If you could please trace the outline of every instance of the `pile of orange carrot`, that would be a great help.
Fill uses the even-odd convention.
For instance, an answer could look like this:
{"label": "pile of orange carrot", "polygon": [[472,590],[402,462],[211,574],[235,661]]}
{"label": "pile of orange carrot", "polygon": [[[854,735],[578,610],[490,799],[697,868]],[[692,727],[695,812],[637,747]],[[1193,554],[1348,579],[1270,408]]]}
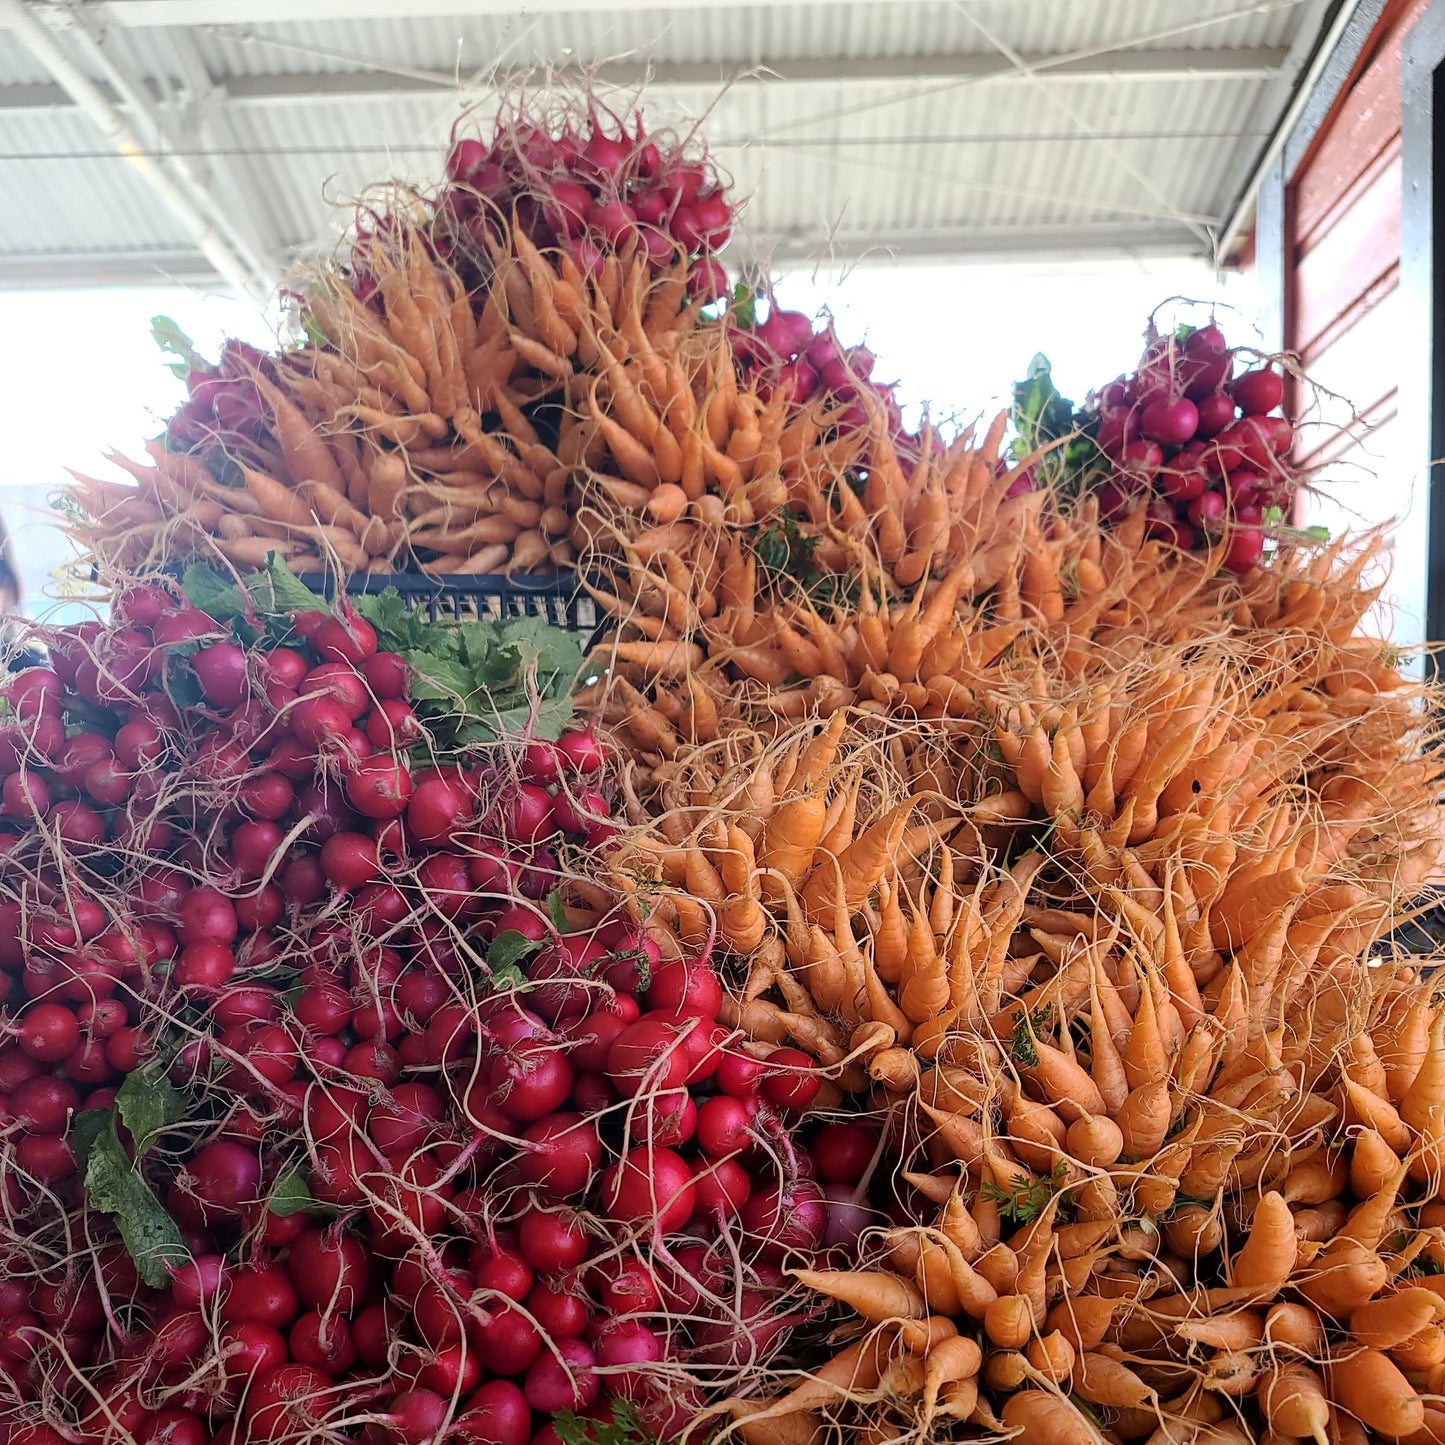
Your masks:
{"label": "pile of orange carrot", "polygon": [[1101,519],[1097,495],[1021,486],[1038,457],[1006,455],[1004,418],[983,433],[907,441],[873,392],[793,394],[739,363],[733,324],[690,297],[688,267],[623,247],[589,270],[502,224],[481,301],[411,230],[372,244],[376,305],[327,274],[305,294],[314,342],[262,387],[276,426],[235,472],[159,451],[135,488],[81,481],[84,537],[102,561],[136,566],[214,550],[239,565],[274,547],[294,565],[457,572],[576,566],[615,627],[596,652],[585,698],[623,757],[620,803],[633,827],[596,866],[598,897],[621,891],[666,954],[720,959],[732,987],[723,1017],[756,1041],[803,1049],[829,1084],[819,1098],[876,1120],[887,1146],[871,1198],[888,1212],[844,1269],[798,1272],[825,1322],[709,1422],[750,1445],[812,1445],[847,1430],[870,1442],[1017,1437],[1026,1444],[1445,1441],[1445,1016],[1423,961],[1392,956],[1390,930],[1417,905],[1441,855],[1441,699],[1369,625],[1382,586],[1378,537],[1307,547],[1287,536],[1244,577],[1223,568],[1224,549],[1186,551],[1151,533],[1146,501]]}

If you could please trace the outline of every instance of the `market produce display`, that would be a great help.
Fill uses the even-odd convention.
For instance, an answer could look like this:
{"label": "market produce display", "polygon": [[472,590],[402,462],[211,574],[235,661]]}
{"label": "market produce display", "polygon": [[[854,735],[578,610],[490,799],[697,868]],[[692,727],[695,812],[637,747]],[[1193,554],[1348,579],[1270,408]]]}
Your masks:
{"label": "market produce display", "polygon": [[[386,198],[340,263],[297,288],[306,345],[267,358],[230,344],[128,486],[77,479],[74,527],[116,595],[109,622],[42,634],[52,665],[14,676],[0,748],[0,967],[7,977],[0,1168],[0,1439],[7,1445],[364,1441],[364,1445],[635,1445],[679,1439],[770,1445],[1017,1438],[1025,1444],[1445,1441],[1445,1011],[1427,967],[1382,945],[1440,863],[1440,699],[1370,627],[1383,582],[1383,541],[1295,531],[1282,361],[1231,349],[1214,323],[1149,336],[1138,368],[1072,408],[1040,364],[985,433],[909,432],[864,347],[725,283],[715,259],[734,214],[704,158],[586,104],[572,117],[536,102],[455,147],[436,195]],[[576,569],[613,627],[592,650],[535,622],[427,623],[387,592],[325,606],[291,575],[329,563],[343,572]]]}

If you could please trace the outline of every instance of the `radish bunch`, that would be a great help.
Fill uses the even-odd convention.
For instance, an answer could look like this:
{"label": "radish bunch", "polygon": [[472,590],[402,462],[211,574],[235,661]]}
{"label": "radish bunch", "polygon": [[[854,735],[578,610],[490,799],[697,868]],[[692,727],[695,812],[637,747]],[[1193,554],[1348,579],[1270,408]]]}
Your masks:
{"label": "radish bunch", "polygon": [[[590,98],[585,117],[565,117],[550,124],[544,116],[500,116],[488,141],[476,136],[454,136],[446,161],[444,186],[427,202],[433,213],[433,245],[475,285],[488,274],[488,255],[499,239],[501,224],[514,222],[538,249],[563,248],[584,276],[597,276],[606,253],[641,251],[661,269],[673,266],[680,254],[692,258],[690,285],[694,295],[708,303],[727,294],[727,276],[715,258],[731,237],[736,210],[707,154],[695,155],[674,137],[647,135],[640,114],[629,122]],[[369,302],[375,285],[365,272],[364,244],[356,250],[356,292]],[[375,235],[384,239],[395,224],[387,214],[370,217],[363,226],[363,243]]]}
{"label": "radish bunch", "polygon": [[0,1439],[42,1445],[88,1438],[114,1420],[141,1444],[296,1440],[323,1429],[378,1445],[461,1439],[489,1445],[558,1445],[548,1418],[561,1409],[609,1417],[619,1401],[664,1438],[773,1353],[796,1318],[783,1266],[853,1242],[870,1219],[866,1178],[879,1140],[859,1124],[804,1125],[821,1083],[806,1054],[748,1047],[718,1021],[723,989],[708,960],[664,959],[623,909],[578,909],[564,891],[612,834],[604,750],[582,730],[433,758],[411,668],[349,607],[219,623],[164,584],[136,582],[118,599],[110,622],[47,632],[52,665],[17,674],[4,691],[11,717],[0,730],[0,1183],[9,1226],[0,1246]]}
{"label": "radish bunch", "polygon": [[1102,516],[1118,519],[1147,495],[1150,534],[1185,550],[1222,544],[1225,568],[1243,574],[1262,560],[1270,521],[1285,521],[1299,478],[1287,459],[1295,436],[1290,421],[1279,413],[1285,392],[1283,373],[1269,361],[1240,365],[1244,359],[1213,324],[1151,339],[1134,374],[1118,377],[1089,400],[1088,426],[1110,470],[1098,491]]}

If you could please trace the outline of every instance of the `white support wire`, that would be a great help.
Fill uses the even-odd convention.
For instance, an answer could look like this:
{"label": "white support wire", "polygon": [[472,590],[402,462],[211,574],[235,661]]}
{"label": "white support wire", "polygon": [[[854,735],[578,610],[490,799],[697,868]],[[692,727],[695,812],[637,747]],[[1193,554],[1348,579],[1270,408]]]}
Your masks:
{"label": "white support wire", "polygon": [[[1085,118],[1058,95],[1040,84],[1040,90],[1047,103],[1066,117],[1083,137],[1094,142],[1116,167],[1128,175],[1145,194],[1153,198],[1160,209],[1154,215],[1184,224],[1198,238],[1206,253],[1212,256],[1214,248],[1213,238],[1207,226],[1178,207],[1176,202],[1162,190],[1111,143],[1098,138]],[[952,0],[954,8],[968,20],[1001,55],[1038,86],[1037,77],[1030,73],[1022,56],[975,15],[970,0]]]}

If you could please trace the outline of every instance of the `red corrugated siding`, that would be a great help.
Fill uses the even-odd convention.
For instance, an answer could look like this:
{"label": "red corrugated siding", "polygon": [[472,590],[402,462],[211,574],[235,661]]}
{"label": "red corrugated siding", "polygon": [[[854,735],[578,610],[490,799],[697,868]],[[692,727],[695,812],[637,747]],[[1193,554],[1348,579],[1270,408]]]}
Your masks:
{"label": "red corrugated siding", "polygon": [[[1349,397],[1360,413],[1379,423],[1392,414],[1398,381],[1389,350],[1379,348],[1378,329],[1361,325],[1398,287],[1402,182],[1400,158],[1400,57],[1403,38],[1429,0],[1398,0],[1386,10],[1352,79],[1289,182],[1286,209],[1285,348],[1300,353],[1307,370],[1349,377],[1359,389]],[[1333,459],[1346,450],[1337,444],[1299,458],[1308,464]],[[1308,410],[1307,397],[1290,397],[1296,410]],[[1302,437],[1302,451],[1312,444]]]}

